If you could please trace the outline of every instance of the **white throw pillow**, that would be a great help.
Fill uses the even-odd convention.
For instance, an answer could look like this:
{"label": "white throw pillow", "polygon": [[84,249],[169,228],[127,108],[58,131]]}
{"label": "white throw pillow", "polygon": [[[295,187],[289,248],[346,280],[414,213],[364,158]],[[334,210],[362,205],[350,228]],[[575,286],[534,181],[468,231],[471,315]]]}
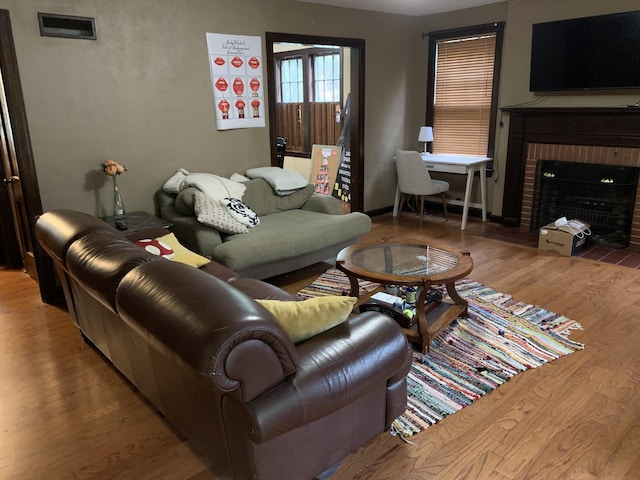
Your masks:
{"label": "white throw pillow", "polygon": [[224,198],[221,202],[228,210],[233,217],[241,223],[249,227],[253,227],[259,224],[260,220],[257,214],[247,205],[242,200],[235,198]]}
{"label": "white throw pillow", "polygon": [[177,170],[175,174],[166,181],[163,186],[163,190],[168,193],[177,194],[181,191],[181,185],[186,176],[190,173],[186,169],[180,168],[182,169]]}
{"label": "white throw pillow", "polygon": [[284,196],[292,193],[297,190],[305,187],[309,182],[298,173],[292,170],[287,170],[277,167],[260,167],[250,169],[245,172],[245,175],[250,178],[261,178],[268,182],[277,194]]}
{"label": "white throw pillow", "polygon": [[194,195],[194,212],[198,221],[203,224],[219,230],[220,232],[233,234],[246,233],[249,231],[248,227],[240,222],[230,214],[227,208],[222,203],[213,200],[200,191],[196,191]]}
{"label": "white throw pillow", "polygon": [[212,199],[216,200],[220,200],[226,197],[242,198],[247,186],[242,183],[232,181],[226,178],[217,175],[205,173],[191,173],[185,177],[181,185],[182,189],[191,186],[195,187]]}

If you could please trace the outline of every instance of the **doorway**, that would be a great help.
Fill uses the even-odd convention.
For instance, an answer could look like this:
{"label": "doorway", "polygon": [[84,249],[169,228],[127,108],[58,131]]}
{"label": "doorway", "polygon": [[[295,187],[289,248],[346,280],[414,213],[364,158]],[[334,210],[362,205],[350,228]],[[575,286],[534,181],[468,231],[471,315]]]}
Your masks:
{"label": "doorway", "polygon": [[38,244],[34,232],[36,219],[42,212],[42,206],[31,146],[28,126],[9,14],[9,10],[0,10],[0,174],[3,180],[0,195],[0,245],[2,252],[1,262],[10,268],[22,268],[39,284],[42,300],[48,303],[56,303],[61,300],[61,293],[56,283],[53,267],[47,255]]}
{"label": "doorway", "polygon": [[[323,51],[325,56],[327,48],[340,48],[349,52],[343,56],[345,60],[343,67],[348,84],[346,88],[348,95],[344,95],[339,107],[335,105],[328,106],[336,116],[340,115],[342,128],[336,129],[327,137],[341,146],[349,161],[350,169],[348,179],[350,191],[349,210],[354,211],[363,211],[364,207],[363,181],[364,177],[364,40],[306,35],[266,32],[267,67],[269,104],[270,140],[272,165],[281,165],[283,141],[277,127],[286,123],[286,118],[282,118],[287,109],[279,108],[279,99],[276,55],[286,45],[299,49]],[[311,162],[311,152],[305,150],[311,142],[305,136],[310,135],[308,127],[300,133],[300,138],[288,145],[299,152],[294,155],[309,157]],[[300,124],[304,124],[303,115],[307,115],[302,108],[296,107],[300,120]],[[345,144],[340,144],[345,137],[349,141]],[[306,89],[310,80],[305,80]],[[287,147],[285,143],[284,148],[287,156]]]}

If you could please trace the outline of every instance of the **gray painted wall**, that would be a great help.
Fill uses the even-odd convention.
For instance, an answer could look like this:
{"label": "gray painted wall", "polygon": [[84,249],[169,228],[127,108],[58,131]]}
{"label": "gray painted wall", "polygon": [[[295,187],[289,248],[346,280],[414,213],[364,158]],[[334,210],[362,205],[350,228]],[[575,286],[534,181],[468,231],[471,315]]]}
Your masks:
{"label": "gray painted wall", "polygon": [[[421,39],[421,32],[506,20],[500,107],[537,99],[528,92],[528,53],[532,22],[636,9],[638,0],[585,1],[581,0],[512,0],[479,8],[421,18],[344,9],[285,0],[0,0],[0,7],[10,11],[35,160],[44,209],[73,208],[100,215],[111,213],[112,189],[98,165],[109,157],[126,165],[129,170],[118,179],[128,210],[153,210],[152,193],[179,168],[227,175],[270,163],[268,128],[216,131],[205,39],[206,32],[262,36],[267,31],[359,38],[366,40],[365,103],[365,210],[372,210],[392,205],[395,184],[394,151],[398,148],[421,148],[416,138],[425,116],[427,39]],[[98,41],[40,37],[36,12],[55,13],[95,17]],[[607,106],[636,102],[640,93],[614,96],[553,96],[538,105]],[[494,214],[501,213],[506,132],[508,117],[497,144],[498,181],[489,180],[489,204]]]}

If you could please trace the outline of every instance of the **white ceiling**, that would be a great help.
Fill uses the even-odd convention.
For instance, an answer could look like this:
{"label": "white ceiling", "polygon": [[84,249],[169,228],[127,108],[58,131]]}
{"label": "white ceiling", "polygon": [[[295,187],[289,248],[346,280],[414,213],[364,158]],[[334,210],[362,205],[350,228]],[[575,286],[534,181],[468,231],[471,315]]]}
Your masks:
{"label": "white ceiling", "polygon": [[303,2],[330,5],[349,8],[415,16],[422,16],[480,6],[499,2],[505,0],[297,0]]}

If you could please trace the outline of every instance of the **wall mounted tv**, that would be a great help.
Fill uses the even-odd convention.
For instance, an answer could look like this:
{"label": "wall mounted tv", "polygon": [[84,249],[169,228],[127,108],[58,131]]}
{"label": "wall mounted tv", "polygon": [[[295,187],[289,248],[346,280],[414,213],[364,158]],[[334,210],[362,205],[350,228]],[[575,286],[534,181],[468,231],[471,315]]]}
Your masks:
{"label": "wall mounted tv", "polygon": [[640,11],[629,12],[533,24],[530,82],[530,91],[535,92],[570,90],[576,91],[596,89],[607,90],[635,88],[640,90]]}

